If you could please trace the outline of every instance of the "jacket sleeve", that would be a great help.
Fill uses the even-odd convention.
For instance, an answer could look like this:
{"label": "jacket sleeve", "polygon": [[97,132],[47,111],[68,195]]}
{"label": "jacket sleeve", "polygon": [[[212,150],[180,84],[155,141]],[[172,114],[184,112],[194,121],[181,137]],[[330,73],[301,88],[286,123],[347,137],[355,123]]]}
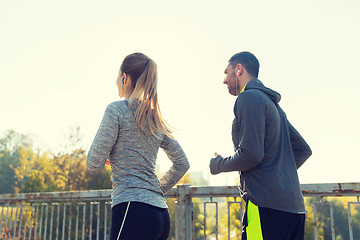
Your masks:
{"label": "jacket sleeve", "polygon": [[90,173],[96,173],[102,170],[104,166],[106,161],[109,157],[115,143],[117,139],[119,127],[118,115],[116,109],[112,105],[108,105],[107,109],[105,111],[102,121],[95,137],[92,144],[87,156],[87,168]]}
{"label": "jacket sleeve", "polygon": [[288,121],[289,128],[289,132],[291,144],[297,168],[301,168],[299,167],[312,155],[312,151],[308,144],[306,142],[294,127]]}
{"label": "jacket sleeve", "polygon": [[247,91],[240,94],[235,104],[234,110],[235,116],[240,126],[239,135],[240,142],[234,155],[224,158],[219,156],[210,160],[210,170],[212,174],[217,174],[221,172],[240,171],[247,171],[255,167],[262,162],[264,155],[265,124],[265,114],[266,106],[262,99],[254,93],[250,91]]}
{"label": "jacket sleeve", "polygon": [[160,180],[160,187],[163,192],[164,193],[168,192],[172,187],[176,185],[190,167],[188,160],[183,150],[177,141],[166,136],[165,137],[160,146],[164,151],[173,164],[171,167]]}

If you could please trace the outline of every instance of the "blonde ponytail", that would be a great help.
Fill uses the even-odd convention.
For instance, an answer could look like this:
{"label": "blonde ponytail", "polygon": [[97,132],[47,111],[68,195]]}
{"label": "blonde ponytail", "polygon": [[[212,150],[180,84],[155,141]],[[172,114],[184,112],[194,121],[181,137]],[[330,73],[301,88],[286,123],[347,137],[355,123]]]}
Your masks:
{"label": "blonde ponytail", "polygon": [[[137,63],[138,67],[137,71],[129,72],[123,71],[121,72],[130,74],[134,86],[134,90],[129,99],[130,109],[137,102],[137,107],[135,113],[135,117],[137,125],[142,133],[148,136],[153,135],[158,137],[160,132],[171,138],[173,138],[171,131],[172,129],[164,119],[161,113],[158,101],[157,84],[158,80],[157,65],[152,59],[141,53],[134,53],[125,58],[121,68],[123,68],[125,61],[129,58],[133,64]],[[139,72],[140,66],[142,66],[143,71]],[[137,79],[135,75],[140,75]],[[135,70],[136,66],[132,68]]]}

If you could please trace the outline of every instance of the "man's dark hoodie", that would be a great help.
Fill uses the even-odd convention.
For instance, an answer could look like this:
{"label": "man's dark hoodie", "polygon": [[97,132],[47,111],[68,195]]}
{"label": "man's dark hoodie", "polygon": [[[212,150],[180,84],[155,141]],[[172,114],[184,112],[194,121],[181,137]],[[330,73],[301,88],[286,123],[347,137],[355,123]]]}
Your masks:
{"label": "man's dark hoodie", "polygon": [[217,174],[221,172],[240,171],[240,190],[244,199],[249,199],[258,206],[293,213],[301,214],[306,213],[302,193],[301,193],[297,170],[312,154],[310,147],[287,119],[286,115],[278,104],[281,98],[280,94],[264,86],[261,81],[255,78],[246,85],[245,91],[238,95],[234,108],[235,118],[233,122],[232,131],[232,138],[235,149],[234,155],[229,157],[224,158],[220,156],[212,159],[210,163],[210,169],[212,174]]}

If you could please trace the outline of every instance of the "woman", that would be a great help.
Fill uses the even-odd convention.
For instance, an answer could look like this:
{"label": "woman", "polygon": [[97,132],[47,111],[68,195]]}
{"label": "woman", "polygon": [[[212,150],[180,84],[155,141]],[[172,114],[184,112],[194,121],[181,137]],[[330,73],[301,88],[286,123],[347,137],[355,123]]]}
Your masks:
{"label": "woman", "polygon": [[[111,240],[119,239],[144,240],[154,240],[167,239],[170,231],[170,220],[164,195],[168,191],[177,183],[189,168],[189,164],[186,156],[181,147],[173,137],[169,127],[161,115],[158,103],[157,92],[157,65],[153,60],[141,53],[134,53],[129,55],[123,60],[116,83],[119,90],[119,96],[126,100],[114,102],[108,105],[100,126],[88,154],[87,161],[87,168],[92,174],[101,171],[108,158],[112,169],[112,182],[113,186],[112,199],[112,215]],[[155,173],[156,159],[159,147],[163,149],[173,164],[163,177],[159,181]]]}

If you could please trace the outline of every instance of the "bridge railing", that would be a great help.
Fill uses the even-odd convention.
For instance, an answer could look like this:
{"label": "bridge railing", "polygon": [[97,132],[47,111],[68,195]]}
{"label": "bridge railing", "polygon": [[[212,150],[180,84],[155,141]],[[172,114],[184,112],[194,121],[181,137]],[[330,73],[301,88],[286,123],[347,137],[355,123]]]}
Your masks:
{"label": "bridge railing", "polygon": [[[82,191],[39,193],[7,194],[0,194],[0,239],[46,239],[64,240],[69,239],[109,239],[109,235],[111,223],[111,190],[92,190],[90,191]],[[179,185],[167,193],[166,197],[175,200],[175,240],[207,239],[219,239],[219,215],[227,213],[227,239],[236,239],[240,238],[231,227],[230,212],[234,205],[240,205],[237,220],[240,224],[239,229],[241,229],[241,219],[245,203],[240,199],[238,188],[234,186],[201,186]],[[360,188],[360,183],[340,183],[328,184],[302,184],[301,187],[304,197],[320,197],[318,201],[313,201],[314,233],[314,239],[318,238],[317,213],[317,208],[321,203],[329,206],[332,239],[335,239],[334,213],[332,203],[325,201],[323,197],[340,197],[349,196],[356,197],[356,201],[348,202],[348,223],[350,240],[354,240],[351,212],[351,205],[359,204]],[[198,199],[203,204],[202,236],[195,236],[194,203]],[[209,233],[208,220],[215,217],[215,230]],[[215,216],[208,213],[211,208]],[[228,207],[218,207],[224,205]]]}

